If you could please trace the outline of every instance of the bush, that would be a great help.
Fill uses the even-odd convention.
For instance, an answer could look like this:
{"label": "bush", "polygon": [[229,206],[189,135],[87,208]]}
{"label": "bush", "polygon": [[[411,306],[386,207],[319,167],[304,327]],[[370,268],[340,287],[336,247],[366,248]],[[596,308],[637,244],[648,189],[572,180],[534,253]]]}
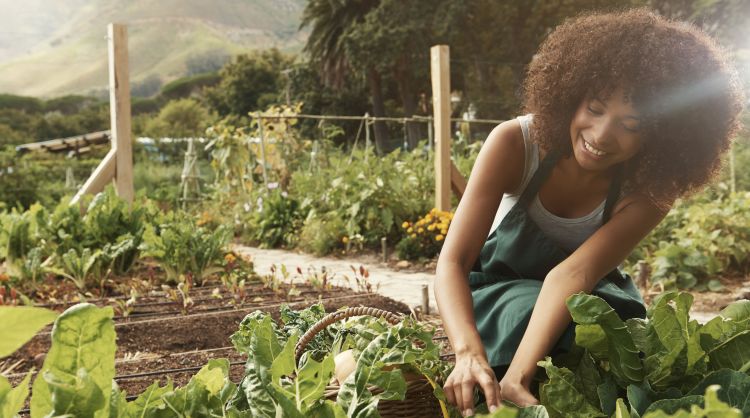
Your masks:
{"label": "bush", "polygon": [[444,239],[446,235],[453,216],[453,212],[441,211],[434,208],[427,214],[414,222],[405,221],[402,226],[407,235],[397,244],[396,249],[399,258],[403,259],[412,260],[424,257],[429,258],[437,256],[441,250]]}
{"label": "bush", "polygon": [[300,235],[299,247],[303,250],[318,255],[323,255],[332,253],[336,248],[342,248],[343,243],[342,239],[346,234],[346,228],[343,220],[337,217],[333,214],[327,214],[310,216],[305,222]]}

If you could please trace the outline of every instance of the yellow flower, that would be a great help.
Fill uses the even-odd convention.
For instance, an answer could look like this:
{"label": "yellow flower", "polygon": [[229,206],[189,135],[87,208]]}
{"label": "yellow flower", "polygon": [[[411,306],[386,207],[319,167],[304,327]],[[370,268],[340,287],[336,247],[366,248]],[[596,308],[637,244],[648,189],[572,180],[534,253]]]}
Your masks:
{"label": "yellow flower", "polygon": [[409,236],[412,238],[416,238],[416,234],[413,234],[413,233]]}
{"label": "yellow flower", "polygon": [[407,233],[412,234],[413,232],[413,228],[408,228],[407,231]]}
{"label": "yellow flower", "polygon": [[416,231],[420,234],[424,233],[424,229],[422,228],[420,228]]}
{"label": "yellow flower", "polygon": [[435,225],[433,224],[427,226],[428,231],[433,231],[435,229]]}
{"label": "yellow flower", "polygon": [[429,214],[425,216],[424,220],[428,222],[431,221],[432,221],[433,218],[432,215]]}
{"label": "yellow flower", "polygon": [[447,229],[441,229],[441,234],[445,235],[446,233],[447,235]]}
{"label": "yellow flower", "polygon": [[345,245],[346,244],[350,241],[348,237],[346,236],[345,235],[342,239],[342,241]]}
{"label": "yellow flower", "polygon": [[442,241],[444,238],[444,236],[442,235],[437,235],[435,238],[436,241]]}
{"label": "yellow flower", "polygon": [[227,253],[224,257],[224,258],[227,263],[231,263],[235,261],[236,259],[236,257],[231,253]]}
{"label": "yellow flower", "polygon": [[404,223],[403,221],[402,228],[406,229],[409,228],[410,225],[408,221],[405,221]]}

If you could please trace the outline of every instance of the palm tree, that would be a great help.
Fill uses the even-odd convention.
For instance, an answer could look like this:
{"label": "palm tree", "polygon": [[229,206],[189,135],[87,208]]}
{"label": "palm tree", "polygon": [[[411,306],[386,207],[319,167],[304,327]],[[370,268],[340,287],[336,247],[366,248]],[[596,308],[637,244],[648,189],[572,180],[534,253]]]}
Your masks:
{"label": "palm tree", "polygon": [[[313,61],[319,65],[324,83],[335,88],[340,88],[346,81],[350,72],[345,47],[345,41],[348,31],[355,25],[363,21],[365,15],[379,4],[379,0],[309,0],[303,12],[300,30],[310,25],[311,31],[303,51],[309,53]],[[371,95],[373,117],[379,117],[385,116],[380,73],[374,68],[370,68],[365,75]],[[376,146],[379,151],[383,150],[387,140],[387,132],[382,122],[375,122],[374,129]]]}

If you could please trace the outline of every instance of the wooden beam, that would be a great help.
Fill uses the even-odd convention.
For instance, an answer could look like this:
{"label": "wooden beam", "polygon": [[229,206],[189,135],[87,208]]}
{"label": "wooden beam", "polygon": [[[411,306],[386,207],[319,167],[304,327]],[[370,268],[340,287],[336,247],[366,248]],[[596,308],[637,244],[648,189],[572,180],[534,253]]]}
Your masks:
{"label": "wooden beam", "polygon": [[450,125],[450,84],[449,49],[448,45],[436,45],[431,48],[431,70],[433,105],[434,121],[435,149],[435,207],[439,210],[450,211],[451,175],[451,169],[450,150],[451,146]]}
{"label": "wooden beam", "polygon": [[116,157],[117,153],[115,149],[111,149],[81,188],[76,194],[71,201],[71,204],[78,204],[84,194],[93,194],[101,192],[114,177],[115,173]]}
{"label": "wooden beam", "polygon": [[451,189],[457,196],[460,200],[465,192],[467,184],[467,181],[452,161],[451,162]]}
{"label": "wooden beam", "polygon": [[132,203],[134,196],[132,143],[131,138],[131,104],[130,97],[127,30],[125,25],[112,23],[108,25],[109,54],[110,114],[111,118],[112,148],[116,151],[115,184],[118,196]]}

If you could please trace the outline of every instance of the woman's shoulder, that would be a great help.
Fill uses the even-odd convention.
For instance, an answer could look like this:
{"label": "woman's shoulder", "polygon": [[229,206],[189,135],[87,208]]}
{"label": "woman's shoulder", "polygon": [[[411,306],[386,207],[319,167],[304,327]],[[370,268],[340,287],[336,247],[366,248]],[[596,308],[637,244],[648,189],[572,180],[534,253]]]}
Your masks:
{"label": "woman's shoulder", "polygon": [[503,183],[509,187],[508,191],[515,190],[522,181],[525,164],[526,147],[522,127],[522,122],[517,119],[512,119],[501,123],[494,128],[483,145],[481,153],[483,158],[478,158],[477,162],[483,165],[491,165],[491,170],[494,174],[505,180]]}

